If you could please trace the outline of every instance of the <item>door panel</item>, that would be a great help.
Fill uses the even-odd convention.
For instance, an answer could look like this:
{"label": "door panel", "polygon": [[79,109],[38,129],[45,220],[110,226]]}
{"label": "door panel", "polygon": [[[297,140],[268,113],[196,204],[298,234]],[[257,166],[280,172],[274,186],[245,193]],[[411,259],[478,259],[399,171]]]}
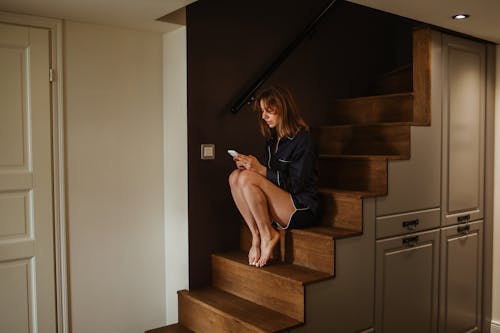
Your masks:
{"label": "door panel", "polygon": [[439,249],[439,230],[413,234],[402,237],[392,238],[376,242],[376,307],[375,326],[377,332],[392,333],[416,333],[437,332]]}
{"label": "door panel", "polygon": [[49,64],[49,30],[3,24],[0,24],[0,113],[0,292],[0,332],[56,332],[55,301],[54,250],[54,230],[52,192],[52,168]]}
{"label": "door panel", "polygon": [[443,42],[443,113],[443,149],[444,153],[443,166],[443,188],[444,221],[446,225],[456,224],[467,220],[475,220],[483,218],[484,160],[485,93],[485,48],[484,44],[446,35],[443,35]]}
{"label": "door panel", "polygon": [[440,333],[455,333],[478,332],[481,319],[481,308],[482,250],[482,221],[469,224],[450,227],[442,229],[441,280]]}
{"label": "door panel", "polygon": [[[1,323],[2,332],[29,332],[29,326],[32,315],[30,312],[31,286],[32,278],[31,280],[33,260],[17,260],[12,262],[0,263],[0,293],[2,296],[0,299],[0,313],[2,313],[2,324]],[[3,314],[9,314],[8,316]]]}

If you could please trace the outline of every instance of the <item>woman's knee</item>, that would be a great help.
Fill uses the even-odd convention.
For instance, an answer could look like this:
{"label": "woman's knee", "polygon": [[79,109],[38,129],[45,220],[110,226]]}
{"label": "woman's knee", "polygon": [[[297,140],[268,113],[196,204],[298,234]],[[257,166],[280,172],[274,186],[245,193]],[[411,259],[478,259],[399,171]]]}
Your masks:
{"label": "woman's knee", "polygon": [[256,181],[258,176],[255,172],[247,170],[240,170],[240,173],[238,174],[237,183],[238,186],[243,187],[256,184]]}
{"label": "woman's knee", "polygon": [[238,181],[239,175],[241,171],[242,170],[236,169],[235,170],[231,172],[228,179],[230,187],[234,188],[235,187],[238,185]]}

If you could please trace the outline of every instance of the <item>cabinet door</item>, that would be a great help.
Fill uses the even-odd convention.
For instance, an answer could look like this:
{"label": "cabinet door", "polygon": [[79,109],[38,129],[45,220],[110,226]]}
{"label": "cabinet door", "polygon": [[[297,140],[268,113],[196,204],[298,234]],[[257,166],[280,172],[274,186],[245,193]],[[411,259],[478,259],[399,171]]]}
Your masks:
{"label": "cabinet door", "polygon": [[403,237],[392,238],[376,242],[376,297],[375,322],[376,332],[391,333],[418,333],[437,332],[439,259],[439,230],[431,231],[413,234]]}
{"label": "cabinet door", "polygon": [[442,203],[443,221],[445,225],[449,225],[471,220],[483,219],[484,157],[485,101],[485,44],[446,35],[443,35],[443,152]]}
{"label": "cabinet door", "polygon": [[481,320],[481,289],[482,267],[482,221],[468,224],[443,228],[441,234],[441,259],[440,306],[440,333],[464,333],[479,332]]}

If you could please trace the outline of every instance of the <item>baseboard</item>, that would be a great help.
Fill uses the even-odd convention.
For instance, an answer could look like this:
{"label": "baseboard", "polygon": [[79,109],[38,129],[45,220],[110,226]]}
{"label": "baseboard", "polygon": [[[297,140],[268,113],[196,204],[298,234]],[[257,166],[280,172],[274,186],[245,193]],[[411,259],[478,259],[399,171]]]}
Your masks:
{"label": "baseboard", "polygon": [[491,325],[491,329],[490,333],[500,333],[500,323],[492,322]]}

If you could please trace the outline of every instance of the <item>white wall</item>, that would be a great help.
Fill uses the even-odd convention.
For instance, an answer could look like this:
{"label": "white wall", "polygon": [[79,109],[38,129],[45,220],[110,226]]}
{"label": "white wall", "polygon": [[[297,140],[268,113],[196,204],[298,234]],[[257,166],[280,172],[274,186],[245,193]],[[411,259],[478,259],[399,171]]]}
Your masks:
{"label": "white wall", "polygon": [[105,332],[136,333],[165,325],[165,277],[163,177],[162,82],[162,34],[71,22],[65,22],[64,40],[67,197],[70,318],[72,333]]}
{"label": "white wall", "polygon": [[186,28],[182,27],[165,35],[163,40],[164,44],[163,54],[164,58],[164,141],[165,151],[164,155],[165,177],[165,217],[166,275],[167,323],[169,324],[178,322],[178,312],[177,291],[189,288],[188,223],[187,134],[187,69],[186,46]]}
{"label": "white wall", "polygon": [[500,333],[500,45],[497,45],[496,52],[496,74],[495,117],[495,157],[494,198],[494,214],[493,267],[493,279],[492,320],[493,324],[492,333]]}

